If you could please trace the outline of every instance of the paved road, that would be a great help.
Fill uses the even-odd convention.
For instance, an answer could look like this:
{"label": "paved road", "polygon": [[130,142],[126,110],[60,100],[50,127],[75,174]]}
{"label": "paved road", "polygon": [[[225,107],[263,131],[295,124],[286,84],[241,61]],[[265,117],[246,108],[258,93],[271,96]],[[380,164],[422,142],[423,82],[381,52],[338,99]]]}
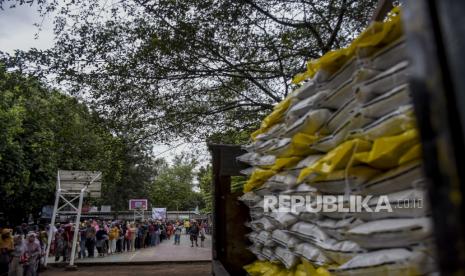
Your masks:
{"label": "paved road", "polygon": [[141,276],[158,275],[165,276],[198,276],[211,275],[211,264],[207,263],[193,263],[191,264],[167,264],[126,266],[106,265],[108,266],[79,267],[77,271],[66,271],[62,268],[55,268],[51,267],[41,274],[43,276],[120,276],[124,276],[128,275]]}
{"label": "paved road", "polygon": [[[173,245],[174,237],[170,240],[164,240],[159,246],[144,249],[140,249],[134,252],[123,253],[102,257],[80,259],[76,259],[76,264],[83,263],[107,263],[150,262],[170,262],[201,261],[208,261],[212,259],[211,242],[211,236],[207,235],[205,242],[205,248],[200,248],[200,238],[199,241],[199,247],[191,247],[189,236],[183,234],[181,237],[181,245]],[[50,261],[51,265],[55,260],[51,256]]]}

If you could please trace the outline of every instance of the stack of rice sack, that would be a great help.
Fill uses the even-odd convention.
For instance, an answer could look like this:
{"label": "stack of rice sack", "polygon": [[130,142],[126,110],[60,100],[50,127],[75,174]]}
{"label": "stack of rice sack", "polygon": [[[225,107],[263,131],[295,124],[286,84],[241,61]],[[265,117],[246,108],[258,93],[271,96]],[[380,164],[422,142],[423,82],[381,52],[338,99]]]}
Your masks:
{"label": "stack of rice sack", "polygon": [[[406,56],[399,9],[395,8],[385,22],[376,22],[360,35],[349,47],[328,53],[318,60],[309,62],[307,71],[293,80],[302,85],[275,107],[273,111],[262,123],[261,128],[252,135],[253,142],[244,148],[249,152],[237,158],[253,167],[242,172],[250,176],[244,187],[244,195],[240,198],[250,209],[251,221],[246,223],[252,230],[248,237],[251,242],[250,250],[257,256],[258,261],[245,268],[252,275],[349,275],[413,275],[434,271],[434,256],[431,243],[432,228],[424,192],[421,162],[421,148],[413,112],[412,101],[407,82],[409,63]],[[342,195],[342,206],[349,206],[349,195],[375,196],[367,204],[373,208],[378,204],[378,196],[387,195],[393,211],[369,212],[354,209],[349,212],[264,212],[264,195]],[[325,204],[315,200],[314,206]]]}

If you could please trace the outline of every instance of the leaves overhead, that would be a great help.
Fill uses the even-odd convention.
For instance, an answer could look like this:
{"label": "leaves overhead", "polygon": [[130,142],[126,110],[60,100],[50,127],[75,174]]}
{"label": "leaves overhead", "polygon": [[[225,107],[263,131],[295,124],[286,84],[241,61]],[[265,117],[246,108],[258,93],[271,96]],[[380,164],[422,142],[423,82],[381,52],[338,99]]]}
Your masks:
{"label": "leaves overhead", "polygon": [[[42,73],[52,74],[72,92],[85,98],[93,109],[106,118],[112,118],[115,130],[136,140],[152,139],[158,141],[169,140],[173,137],[205,138],[212,132],[255,129],[261,119],[270,109],[293,89],[290,84],[291,77],[305,68],[305,61],[321,56],[324,52],[345,45],[366,26],[377,0],[237,0],[151,0],[105,1],[69,0],[64,3],[56,1],[38,2],[42,13],[57,13],[55,20],[56,43],[54,48],[48,51],[33,50],[17,54],[24,65],[39,64]],[[2,1],[4,6],[11,1]]]}

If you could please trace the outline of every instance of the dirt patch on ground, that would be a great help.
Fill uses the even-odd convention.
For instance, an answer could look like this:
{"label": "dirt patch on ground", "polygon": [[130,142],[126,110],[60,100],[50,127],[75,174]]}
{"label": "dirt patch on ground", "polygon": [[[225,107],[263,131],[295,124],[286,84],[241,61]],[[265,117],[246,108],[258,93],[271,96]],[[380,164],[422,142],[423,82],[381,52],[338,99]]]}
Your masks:
{"label": "dirt patch on ground", "polygon": [[187,276],[185,275],[194,276],[198,276],[211,275],[211,264],[205,263],[200,264],[168,264],[146,265],[138,265],[134,266],[130,265],[126,266],[113,265],[103,266],[97,266],[79,267],[77,271],[67,271],[63,268],[50,267],[40,275],[47,276],[89,276],[93,275],[102,276],[117,276],[130,275],[141,276],[152,275]]}

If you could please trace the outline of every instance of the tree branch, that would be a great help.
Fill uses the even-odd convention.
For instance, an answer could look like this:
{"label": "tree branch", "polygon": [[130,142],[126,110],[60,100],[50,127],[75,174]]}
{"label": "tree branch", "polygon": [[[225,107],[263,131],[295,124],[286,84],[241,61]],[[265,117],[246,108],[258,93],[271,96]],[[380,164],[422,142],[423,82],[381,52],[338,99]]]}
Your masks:
{"label": "tree branch", "polygon": [[331,34],[331,35],[327,42],[325,46],[327,52],[328,51],[329,51],[334,43],[337,37],[337,35],[341,27],[343,21],[344,15],[347,9],[346,0],[343,0],[341,4],[341,8],[339,13],[338,16],[337,22],[335,27]]}
{"label": "tree branch", "polygon": [[259,12],[272,20],[277,23],[286,26],[297,28],[308,28],[312,34],[315,38],[318,46],[323,52],[325,48],[325,45],[320,35],[316,30],[311,22],[307,22],[295,23],[291,22],[281,19],[279,19],[274,16],[269,12],[263,9],[253,2],[253,0],[243,0]]}

